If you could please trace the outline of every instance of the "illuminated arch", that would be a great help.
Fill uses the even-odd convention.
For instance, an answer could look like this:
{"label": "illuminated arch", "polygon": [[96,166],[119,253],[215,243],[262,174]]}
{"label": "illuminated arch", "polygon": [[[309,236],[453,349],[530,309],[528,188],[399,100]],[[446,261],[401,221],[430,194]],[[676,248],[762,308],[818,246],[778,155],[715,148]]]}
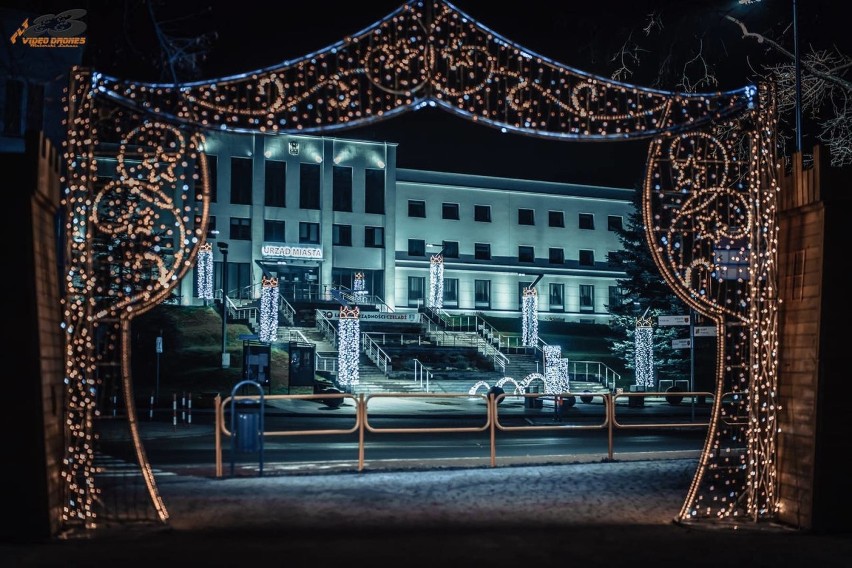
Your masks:
{"label": "illuminated arch", "polygon": [[[165,522],[167,516],[136,429],[129,368],[129,320],[161,302],[189,269],[204,242],[210,192],[203,143],[205,130],[257,133],[324,133],[360,126],[429,105],[504,131],[556,140],[650,140],[643,199],[647,241],[668,285],[692,308],[715,322],[719,336],[713,417],[699,467],[677,520],[685,522],[707,519],[761,520],[774,517],[778,504],[775,460],[777,369],[776,209],[774,93],[766,86],[703,94],[669,92],[634,86],[585,73],[524,49],[442,0],[410,1],[375,24],[325,49],[276,66],[221,79],[178,85],[133,82],[85,69],[74,69],[69,89],[66,204],[67,263],[65,309],[68,452],[64,477],[67,491],[64,523],[96,524],[92,438],[101,368],[119,368],[137,457],[157,514]],[[99,181],[99,162],[104,154],[139,165],[130,176],[119,172],[104,186]],[[726,264],[734,257],[748,259],[748,275],[730,279]]]}

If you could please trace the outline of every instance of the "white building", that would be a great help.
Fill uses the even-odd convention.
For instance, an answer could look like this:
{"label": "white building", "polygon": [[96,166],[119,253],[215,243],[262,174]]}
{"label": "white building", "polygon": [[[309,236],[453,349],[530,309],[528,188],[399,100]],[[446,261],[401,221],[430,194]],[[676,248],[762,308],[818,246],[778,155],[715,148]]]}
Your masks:
{"label": "white building", "polygon": [[[280,293],[290,301],[327,298],[332,286],[353,287],[356,272],[363,274],[366,290],[397,310],[414,309],[425,303],[428,294],[430,257],[444,250],[444,309],[451,312],[482,312],[506,315],[519,312],[522,289],[536,280],[541,316],[576,321],[603,322],[622,271],[609,265],[609,256],[621,249],[616,230],[631,211],[633,190],[396,168],[397,144],[322,137],[217,133],[209,135],[205,149],[210,159],[214,192],[210,210],[210,241],[228,242],[228,296],[258,297],[262,274],[278,276]],[[181,303],[198,303],[194,271],[180,284]],[[221,256],[214,245],[214,288],[221,289]]]}

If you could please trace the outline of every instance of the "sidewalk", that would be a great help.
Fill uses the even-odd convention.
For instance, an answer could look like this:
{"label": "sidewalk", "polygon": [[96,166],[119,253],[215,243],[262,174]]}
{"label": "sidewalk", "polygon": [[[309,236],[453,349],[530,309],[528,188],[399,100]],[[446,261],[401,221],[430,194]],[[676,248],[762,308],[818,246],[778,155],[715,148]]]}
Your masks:
{"label": "sidewalk", "polygon": [[423,471],[387,471],[218,479],[183,476],[164,477],[158,484],[170,516],[168,524],[117,528],[59,541],[23,544],[0,544],[2,565],[19,567],[118,566],[124,568],[162,566],[313,566],[430,567],[621,566],[681,567],[686,566],[794,566],[847,567],[852,554],[850,535],[815,535],[769,524],[715,525],[711,523],[686,526],[674,523],[698,461],[691,459]]}

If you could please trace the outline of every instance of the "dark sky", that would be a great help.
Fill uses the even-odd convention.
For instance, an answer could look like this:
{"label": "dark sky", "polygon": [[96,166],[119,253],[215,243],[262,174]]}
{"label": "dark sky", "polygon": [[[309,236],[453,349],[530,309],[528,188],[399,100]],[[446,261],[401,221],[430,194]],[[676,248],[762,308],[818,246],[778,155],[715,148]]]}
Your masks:
{"label": "dark sky", "polygon": [[[734,0],[625,1],[589,2],[527,0],[510,4],[461,0],[452,4],[496,32],[534,52],[580,69],[608,76],[614,68],[612,53],[631,34],[648,45],[640,69],[628,82],[651,87],[656,70],[666,54],[672,53],[675,70],[700,40],[720,77],[719,90],[742,87],[754,78],[748,66],[762,60],[762,48],[739,38],[739,29],[722,17],[729,12],[745,19],[758,31],[773,33],[791,46],[791,0],[766,0],[747,9]],[[269,0],[154,2],[135,1],[117,2],[72,0],[68,2],[25,2],[29,9],[40,12],[80,7],[87,9],[89,46],[83,60],[106,73],[139,80],[166,80],[158,63],[151,12],[172,35],[188,37],[215,32],[198,78],[214,78],[265,67],[318,50],[362,29],[399,7],[402,2],[385,0],[365,2],[282,2],[274,6]],[[364,127],[334,132],[332,136],[398,142],[398,167],[429,169],[500,176],[631,187],[641,179],[648,142],[580,142],[545,140],[500,132],[492,127],[474,124],[440,110],[427,108]],[[847,33],[833,32],[844,19],[837,13],[844,2],[837,0],[809,0],[807,14],[800,13],[800,36],[828,48],[834,39],[846,39]],[[661,9],[663,26],[661,33],[646,38],[640,30],[652,11]]]}

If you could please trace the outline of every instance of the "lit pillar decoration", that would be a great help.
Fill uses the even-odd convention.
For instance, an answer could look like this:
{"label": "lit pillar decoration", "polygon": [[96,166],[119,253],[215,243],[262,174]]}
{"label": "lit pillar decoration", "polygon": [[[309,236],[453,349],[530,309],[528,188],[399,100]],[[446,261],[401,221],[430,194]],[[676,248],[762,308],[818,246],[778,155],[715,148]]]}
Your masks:
{"label": "lit pillar decoration", "polygon": [[341,306],[339,313],[338,342],[338,383],[348,391],[354,386],[359,384],[360,331],[360,313],[358,307],[351,307]]}
{"label": "lit pillar decoration", "polygon": [[634,333],[635,359],[635,384],[639,386],[653,389],[655,384],[654,375],[653,346],[653,328],[652,317],[638,317]]}
{"label": "lit pillar decoration", "polygon": [[[209,214],[209,184],[200,131],[215,130],[261,134],[337,132],[341,128],[355,128],[428,105],[503,131],[562,140],[651,140],[642,195],[647,242],[664,279],[689,307],[718,325],[719,339],[714,407],[703,456],[678,519],[683,522],[729,520],[737,522],[773,520],[778,503],[775,463],[777,424],[777,267],[775,94],[767,84],[711,93],[678,93],[629,85],[583,72],[534,53],[488,29],[466,13],[440,0],[412,1],[342,42],[258,71],[175,86],[126,80],[87,70],[74,70],[69,88],[64,196],[66,247],[66,293],[63,302],[66,339],[66,454],[62,472],[67,494],[62,522],[95,526],[96,510],[119,500],[99,498],[95,477],[93,440],[101,369],[120,369],[128,409],[135,408],[129,369],[129,320],[163,300],[195,262]],[[131,410],[131,439],[158,519],[168,517],[153,480]],[[726,250],[749,260],[749,277],[727,280],[715,250]],[[737,404],[721,406],[726,387],[737,391]],[[201,212],[194,229],[187,229],[195,210]]]}
{"label": "lit pillar decoration", "polygon": [[444,285],[444,260],[441,254],[431,255],[430,264],[430,282],[428,302],[428,307],[436,309],[440,309],[443,305]]}
{"label": "lit pillar decoration", "polygon": [[260,310],[260,330],[259,337],[260,341],[271,343],[277,340],[278,324],[278,279],[274,277],[268,277],[263,275],[261,285]]}
{"label": "lit pillar decoration", "polygon": [[213,299],[213,259],[212,246],[208,242],[200,246],[196,262],[196,276],[198,296],[206,302]]}
{"label": "lit pillar decoration", "polygon": [[561,346],[546,345],[543,349],[544,357],[544,371],[545,393],[560,393],[569,392],[570,386],[569,382],[568,361],[561,358]]}
{"label": "lit pillar decoration", "polygon": [[365,286],[365,280],[363,272],[357,272],[354,277],[353,290],[356,296],[362,296],[368,294]]}
{"label": "lit pillar decoration", "polygon": [[537,292],[535,288],[524,288],[522,298],[522,341],[524,346],[528,346],[535,347],[538,342],[538,303]]}

